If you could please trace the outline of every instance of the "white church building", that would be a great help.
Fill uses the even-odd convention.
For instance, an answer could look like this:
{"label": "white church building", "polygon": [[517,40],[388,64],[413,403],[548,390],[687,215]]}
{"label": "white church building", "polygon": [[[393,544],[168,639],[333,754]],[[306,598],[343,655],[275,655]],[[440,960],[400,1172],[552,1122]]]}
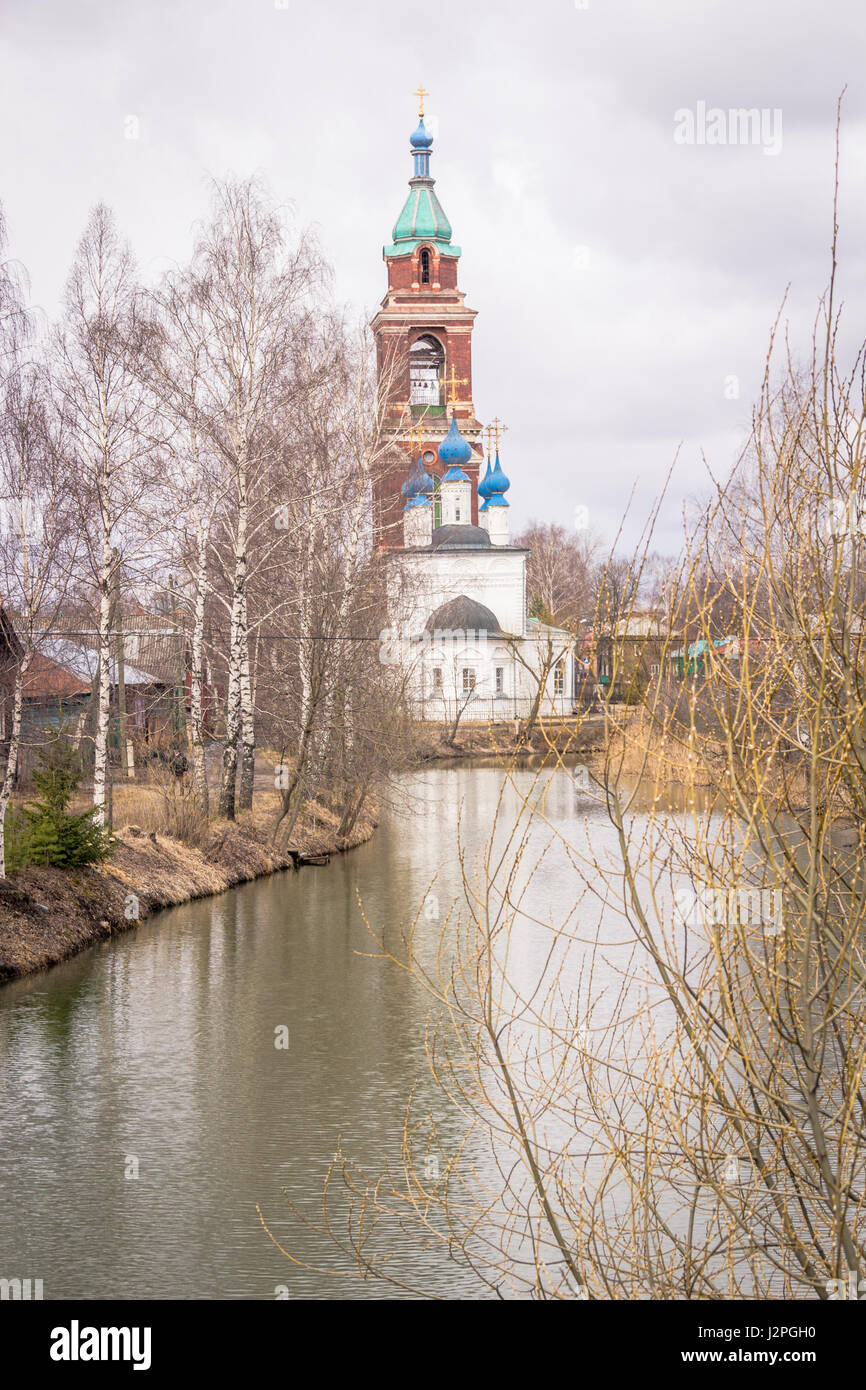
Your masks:
{"label": "white church building", "polygon": [[[450,429],[436,450],[444,473],[434,480],[418,456],[403,487],[403,546],[387,556],[391,652],[406,670],[407,694],[417,718],[429,721],[495,721],[527,718],[540,695],[539,715],[570,715],[573,702],[573,636],[527,615],[527,549],[510,544],[508,491],[511,484],[502,469],[498,452],[472,498],[473,482],[464,469],[474,454],[452,414]],[[472,525],[473,499],[477,506],[478,525]],[[434,525],[434,497],[441,524]]]}

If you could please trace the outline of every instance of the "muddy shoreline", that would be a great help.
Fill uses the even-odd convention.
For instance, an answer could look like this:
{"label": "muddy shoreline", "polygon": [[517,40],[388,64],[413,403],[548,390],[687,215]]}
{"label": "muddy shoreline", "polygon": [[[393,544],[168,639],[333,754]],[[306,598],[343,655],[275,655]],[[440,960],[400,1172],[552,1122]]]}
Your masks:
{"label": "muddy shoreline", "polygon": [[30,867],[0,881],[0,984],[52,966],[105,939],[140,925],[160,909],[215,895],[240,884],[287,869],[303,869],[306,864],[326,864],[331,855],[347,851],[370,839],[377,823],[372,814],[360,821],[345,842],[336,843],[336,819],[322,812],[299,823],[288,847],[279,851],[268,843],[272,817],[243,816],[235,822],[215,822],[201,848],[131,826],[120,829],[112,856],[102,865],[76,869]]}

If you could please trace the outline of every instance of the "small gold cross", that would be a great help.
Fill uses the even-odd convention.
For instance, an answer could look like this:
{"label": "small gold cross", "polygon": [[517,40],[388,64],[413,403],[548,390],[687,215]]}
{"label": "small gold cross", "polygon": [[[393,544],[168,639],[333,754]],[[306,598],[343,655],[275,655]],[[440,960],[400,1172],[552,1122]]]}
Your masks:
{"label": "small gold cross", "polygon": [[419,119],[423,119],[424,111],[424,97],[431,94],[423,88],[423,84],[413,93],[419,97]]}
{"label": "small gold cross", "polygon": [[449,398],[449,403],[453,406],[456,402],[458,398],[457,387],[468,384],[468,379],[457,378],[455,365],[452,362],[450,374],[450,377],[446,378],[450,393]]}
{"label": "small gold cross", "polygon": [[[488,437],[491,430],[495,438],[496,453],[499,449],[500,435],[506,433],[508,429],[496,416],[488,428]],[[490,452],[489,438],[488,440],[488,452]]]}

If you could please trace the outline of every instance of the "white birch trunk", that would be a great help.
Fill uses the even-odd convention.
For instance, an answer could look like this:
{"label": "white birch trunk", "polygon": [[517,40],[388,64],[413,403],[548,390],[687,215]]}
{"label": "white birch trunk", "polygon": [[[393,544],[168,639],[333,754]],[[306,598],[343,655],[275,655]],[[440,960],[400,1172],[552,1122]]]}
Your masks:
{"label": "white birch trunk", "polygon": [[236,800],[236,785],[240,723],[240,691],[241,657],[239,607],[238,591],[235,586],[231,611],[228,682],[226,713],[226,736],[223,757],[223,763],[219,810],[221,816],[234,820]]}
{"label": "white birch trunk", "polygon": [[235,540],[235,559],[233,579],[230,632],[229,673],[226,719],[226,741],[224,749],[222,781],[220,799],[220,814],[233,820],[236,812],[236,786],[242,727],[242,683],[244,667],[244,652],[248,655],[246,611],[247,545],[248,510],[245,469],[241,464],[238,475],[238,516]]}
{"label": "white birch trunk", "polygon": [[2,787],[0,791],[0,878],[6,878],[5,833],[5,818],[15,780],[20,742],[23,686],[27,670],[31,662],[32,651],[27,651],[16,669],[13,702],[13,714],[6,767]]}
{"label": "white birch trunk", "polygon": [[208,813],[208,795],[204,735],[203,694],[203,651],[206,593],[207,560],[209,527],[207,521],[199,514],[197,521],[197,552],[194,613],[191,651],[191,723],[194,791],[200,810],[205,817]]}
{"label": "white birch trunk", "polygon": [[95,737],[93,797],[96,814],[93,821],[101,826],[106,825],[106,797],[108,762],[108,744],[110,701],[110,661],[111,579],[112,555],[109,537],[105,535],[103,541],[103,558],[100,579],[100,603],[99,626],[97,713]]}
{"label": "white birch trunk", "polygon": [[246,593],[244,592],[241,617],[243,633],[239,690],[241,759],[239,794],[239,809],[252,809],[255,760],[255,730],[249,646]]}

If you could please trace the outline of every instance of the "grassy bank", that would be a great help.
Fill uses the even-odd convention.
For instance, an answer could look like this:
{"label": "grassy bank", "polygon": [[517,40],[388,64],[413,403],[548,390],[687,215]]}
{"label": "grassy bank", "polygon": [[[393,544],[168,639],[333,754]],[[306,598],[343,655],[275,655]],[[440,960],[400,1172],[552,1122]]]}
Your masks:
{"label": "grassy bank", "polygon": [[[0,982],[53,965],[94,943],[136,926],[157,910],[214,894],[248,881],[336,853],[337,819],[327,808],[313,803],[298,821],[288,846],[279,850],[268,844],[277,798],[257,797],[256,811],[241,815],[236,822],[215,821],[196,847],[148,828],[146,821],[120,829],[110,858],[103,865],[72,870],[30,867],[0,881]],[[371,838],[376,822],[371,814],[360,820],[339,853]]]}
{"label": "grassy bank", "polygon": [[416,738],[416,755],[419,763],[466,758],[494,757],[507,762],[517,755],[547,754],[552,751],[571,754],[600,751],[604,744],[604,720],[601,715],[568,718],[542,719],[528,737],[518,731],[518,721],[461,721],[453,744],[449,742],[441,724],[420,724]]}

